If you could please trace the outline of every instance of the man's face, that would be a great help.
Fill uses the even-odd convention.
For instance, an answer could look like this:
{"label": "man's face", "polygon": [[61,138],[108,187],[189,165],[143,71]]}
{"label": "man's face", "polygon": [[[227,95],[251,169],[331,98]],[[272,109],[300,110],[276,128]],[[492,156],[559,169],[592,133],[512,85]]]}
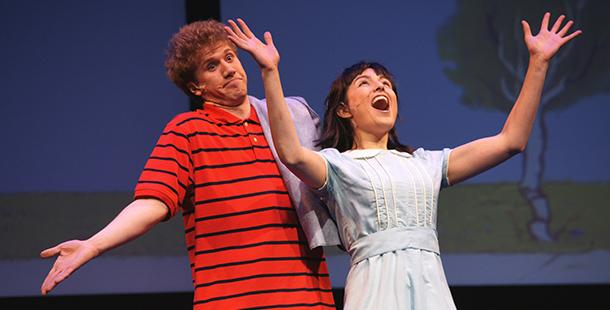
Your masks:
{"label": "man's face", "polygon": [[196,81],[189,83],[189,88],[192,93],[208,102],[223,106],[232,107],[238,106],[246,102],[247,94],[247,77],[243,68],[234,50],[227,44],[223,43],[205,52],[200,55],[201,59],[199,66],[195,74]]}

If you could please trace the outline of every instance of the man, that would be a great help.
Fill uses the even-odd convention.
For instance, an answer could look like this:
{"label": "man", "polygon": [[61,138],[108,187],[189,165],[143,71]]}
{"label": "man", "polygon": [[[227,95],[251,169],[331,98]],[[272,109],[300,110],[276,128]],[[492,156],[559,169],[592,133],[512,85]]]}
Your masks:
{"label": "man", "polygon": [[[185,25],[171,40],[166,65],[169,78],[191,98],[203,102],[200,109],[178,115],[168,123],[144,168],[135,190],[134,199],[109,225],[87,240],[71,240],[41,252],[42,257],[59,256],[40,289],[43,296],[82,265],[104,252],[142,235],[158,223],[182,211],[186,241],[195,289],[194,308],[269,308],[298,307],[335,308],[327,269],[321,247],[311,251],[309,246],[337,244],[336,231],[326,234],[335,227],[320,211],[309,206],[315,200],[299,190],[301,186],[276,159],[270,141],[264,101],[247,96],[247,76],[237,56],[236,47],[228,38],[222,23],[209,20]],[[316,136],[317,115],[299,98],[286,98],[291,103],[293,116],[304,125],[301,139],[311,147]],[[297,218],[295,204],[301,218],[302,228]]]}

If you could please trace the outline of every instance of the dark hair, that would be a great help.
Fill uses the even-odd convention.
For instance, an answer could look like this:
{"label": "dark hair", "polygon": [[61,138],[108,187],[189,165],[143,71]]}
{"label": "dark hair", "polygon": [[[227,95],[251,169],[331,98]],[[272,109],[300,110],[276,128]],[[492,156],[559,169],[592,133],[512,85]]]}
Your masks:
{"label": "dark hair", "polygon": [[[333,81],[329,92],[325,100],[326,107],[322,132],[320,139],[317,141],[317,145],[322,148],[336,148],[339,152],[343,152],[352,149],[354,141],[354,134],[352,126],[349,119],[342,118],[337,115],[337,110],[343,103],[347,103],[347,90],[355,78],[360,74],[367,69],[373,69],[376,73],[388,79],[392,83],[392,88],[398,97],[397,90],[392,76],[388,70],[381,64],[374,62],[367,62],[361,61],[345,69],[339,77]],[[402,144],[399,140],[394,126],[389,132],[387,148],[409,153],[413,153],[413,148]]]}
{"label": "dark hair", "polygon": [[227,44],[231,48],[236,51],[236,46],[228,37],[223,24],[213,19],[202,21],[197,21],[184,26],[172,37],[169,43],[165,65],[169,79],[193,100],[200,102],[202,98],[197,98],[192,94],[188,88],[188,83],[194,81],[196,72],[199,65],[200,57],[206,52],[223,44]]}

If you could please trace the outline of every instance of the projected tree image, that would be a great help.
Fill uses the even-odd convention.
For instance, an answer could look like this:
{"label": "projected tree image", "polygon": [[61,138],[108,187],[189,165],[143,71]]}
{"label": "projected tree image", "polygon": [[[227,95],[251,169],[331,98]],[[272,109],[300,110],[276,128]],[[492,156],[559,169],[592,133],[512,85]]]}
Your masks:
{"label": "projected tree image", "polygon": [[[522,41],[523,33],[520,23],[522,19],[533,21],[547,10],[556,18],[561,14],[575,21],[574,29],[582,29],[585,33],[572,44],[568,45],[551,61],[542,97],[540,109],[527,147],[524,152],[521,177],[517,187],[531,209],[532,218],[528,225],[531,236],[538,241],[553,242],[557,233],[550,230],[551,206],[542,186],[545,169],[547,143],[550,133],[546,125],[546,117],[551,113],[578,104],[581,98],[610,92],[610,28],[608,24],[610,17],[610,1],[459,1],[456,12],[443,26],[438,34],[440,58],[447,63],[445,70],[446,76],[464,90],[460,101],[468,107],[509,112],[519,93],[528,63],[528,52]],[[531,23],[532,30],[540,26]]]}

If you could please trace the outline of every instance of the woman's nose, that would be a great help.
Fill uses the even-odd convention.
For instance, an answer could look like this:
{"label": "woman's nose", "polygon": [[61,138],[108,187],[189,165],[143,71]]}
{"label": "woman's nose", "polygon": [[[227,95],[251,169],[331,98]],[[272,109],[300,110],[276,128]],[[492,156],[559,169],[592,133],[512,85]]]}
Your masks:
{"label": "woman's nose", "polygon": [[377,82],[376,83],[375,91],[383,90],[385,86],[383,83],[384,82],[379,81]]}

